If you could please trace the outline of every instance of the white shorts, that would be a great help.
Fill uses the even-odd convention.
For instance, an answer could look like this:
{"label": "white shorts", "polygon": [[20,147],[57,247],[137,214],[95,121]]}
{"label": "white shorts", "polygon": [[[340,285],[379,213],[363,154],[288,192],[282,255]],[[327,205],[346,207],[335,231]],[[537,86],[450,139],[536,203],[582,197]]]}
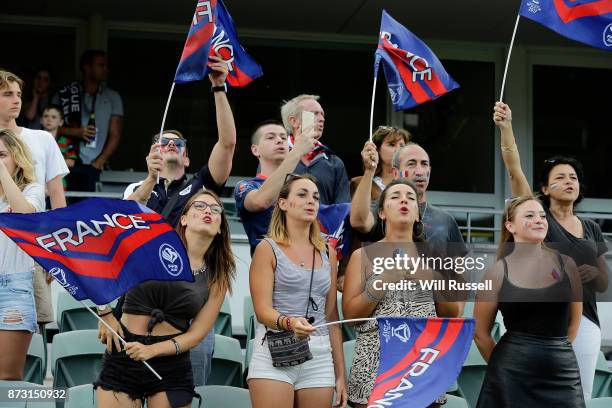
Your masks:
{"label": "white shorts", "polygon": [[335,374],[330,341],[328,335],[320,336],[310,336],[309,345],[313,358],[297,366],[291,367],[274,367],[266,340],[262,346],[262,339],[265,333],[262,326],[259,327],[253,345],[252,357],[248,369],[247,381],[253,379],[268,379],[280,381],[293,385],[295,391],[305,388],[335,387]]}

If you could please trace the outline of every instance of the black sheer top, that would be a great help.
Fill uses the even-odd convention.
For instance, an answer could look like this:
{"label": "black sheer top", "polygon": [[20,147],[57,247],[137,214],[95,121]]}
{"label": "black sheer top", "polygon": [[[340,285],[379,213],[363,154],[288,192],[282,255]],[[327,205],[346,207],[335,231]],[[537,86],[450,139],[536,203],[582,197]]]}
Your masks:
{"label": "black sheer top", "polygon": [[209,293],[207,274],[203,273],[194,276],[194,282],[178,281],[148,281],[140,284],[127,292],[123,306],[123,313],[152,316],[148,326],[149,334],[156,324],[165,321],[182,332],[186,332],[192,319],[196,316],[208,299]]}

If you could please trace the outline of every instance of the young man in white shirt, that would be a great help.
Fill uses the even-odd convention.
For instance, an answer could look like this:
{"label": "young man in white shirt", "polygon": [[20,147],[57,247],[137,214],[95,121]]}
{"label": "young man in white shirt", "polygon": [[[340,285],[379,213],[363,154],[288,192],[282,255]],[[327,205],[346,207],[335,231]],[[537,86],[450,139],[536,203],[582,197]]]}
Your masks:
{"label": "young man in white shirt", "polygon": [[[12,130],[23,140],[30,150],[34,163],[37,182],[44,186],[49,196],[52,209],[66,207],[66,202],[62,179],[69,172],[60,150],[54,138],[50,133],[40,130],[35,130],[17,126],[16,119],[20,113],[22,105],[22,97],[23,81],[16,75],[6,71],[0,70],[0,128],[6,128]],[[37,322],[46,323],[54,321],[51,300],[51,290],[49,285],[52,280],[40,266],[36,265],[36,269],[34,273],[34,284],[37,312]]]}

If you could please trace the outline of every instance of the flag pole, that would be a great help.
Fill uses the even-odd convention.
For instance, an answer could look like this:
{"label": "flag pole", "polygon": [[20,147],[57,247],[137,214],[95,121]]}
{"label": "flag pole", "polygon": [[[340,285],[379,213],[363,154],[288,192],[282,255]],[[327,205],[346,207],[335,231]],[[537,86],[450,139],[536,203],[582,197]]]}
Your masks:
{"label": "flag pole", "polygon": [[[91,313],[115,335],[119,338],[123,345],[126,346],[126,342],[110,325],[106,322],[95,312],[84,302],[81,299],[80,303]],[[142,361],[145,366],[160,380],[162,380],[162,378],[146,361]]]}
{"label": "flag pole", "polygon": [[504,93],[505,85],[509,63],[512,51],[515,38],[520,18],[520,13],[518,13],[514,28],[514,29],[511,40],[510,46],[507,57],[503,76],[501,91],[499,101],[502,102]]}
{"label": "flag pole", "polygon": [[[175,86],[176,83],[173,80],[172,84],[168,98],[166,104],[163,115],[160,129],[158,143],[161,143],[161,139],[164,128],[168,110]],[[160,175],[158,171],[157,178],[157,183],[159,183]],[[161,147],[158,147],[158,154],[161,154]]]}
{"label": "flag pole", "polygon": [[370,121],[369,137],[369,141],[372,142],[373,123],[374,109],[375,98],[377,81],[378,72],[376,72],[373,83],[372,98],[371,102]]}
{"label": "flag pole", "polygon": [[353,322],[365,321],[369,321],[378,320],[375,318],[357,318],[355,319],[348,319],[337,321],[329,322],[324,324],[313,326],[314,328],[318,328],[332,325],[337,324]]}

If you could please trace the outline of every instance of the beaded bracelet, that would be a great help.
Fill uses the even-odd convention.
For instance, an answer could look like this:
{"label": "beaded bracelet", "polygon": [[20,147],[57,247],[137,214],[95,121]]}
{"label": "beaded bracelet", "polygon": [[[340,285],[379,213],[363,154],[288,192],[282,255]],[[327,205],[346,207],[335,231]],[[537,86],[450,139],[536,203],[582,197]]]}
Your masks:
{"label": "beaded bracelet", "polygon": [[288,331],[292,331],[292,328],[291,323],[292,317],[287,317],[286,322],[287,329]]}
{"label": "beaded bracelet", "polygon": [[284,316],[286,315],[282,314],[279,314],[277,317],[275,324],[277,332],[279,329],[280,331],[279,320]]}

